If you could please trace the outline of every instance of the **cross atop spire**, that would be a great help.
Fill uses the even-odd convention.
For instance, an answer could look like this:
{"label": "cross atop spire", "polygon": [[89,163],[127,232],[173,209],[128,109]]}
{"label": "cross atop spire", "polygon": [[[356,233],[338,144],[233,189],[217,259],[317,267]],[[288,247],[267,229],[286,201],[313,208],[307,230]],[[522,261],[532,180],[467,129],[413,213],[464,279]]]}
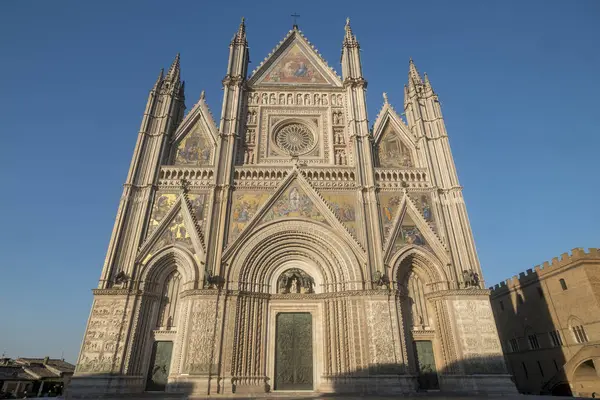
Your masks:
{"label": "cross atop spire", "polygon": [[297,18],[298,18],[301,16],[297,13],[295,12],[289,16],[293,17],[293,29],[299,29],[298,25],[297,24]]}

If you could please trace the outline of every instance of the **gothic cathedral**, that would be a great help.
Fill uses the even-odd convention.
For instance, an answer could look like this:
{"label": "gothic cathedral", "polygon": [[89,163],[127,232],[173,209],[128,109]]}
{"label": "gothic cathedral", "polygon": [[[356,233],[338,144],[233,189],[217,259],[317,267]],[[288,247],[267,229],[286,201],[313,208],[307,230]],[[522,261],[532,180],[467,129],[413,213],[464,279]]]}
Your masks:
{"label": "gothic cathedral", "polygon": [[426,75],[421,76],[410,60],[402,114],[397,113],[384,94],[384,103],[371,128],[367,119],[366,93],[358,42],[347,21],[342,46],[341,77],[330,67],[296,25],[257,68],[248,75],[249,52],[244,20],[231,41],[220,118],[215,122],[202,93],[198,102],[186,114],[179,54],[166,74],[161,73],[150,92],[111,238],[70,390],[73,396],[161,391],[199,395],[292,391],[376,393],[404,393],[438,389],[445,392],[516,393],[506,369],[465,206],[437,96]]}

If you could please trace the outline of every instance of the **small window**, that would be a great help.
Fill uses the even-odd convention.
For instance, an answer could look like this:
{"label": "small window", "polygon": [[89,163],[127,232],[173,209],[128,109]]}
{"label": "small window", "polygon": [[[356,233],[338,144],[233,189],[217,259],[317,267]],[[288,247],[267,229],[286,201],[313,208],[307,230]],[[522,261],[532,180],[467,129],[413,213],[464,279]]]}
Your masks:
{"label": "small window", "polygon": [[504,311],[504,305],[503,301],[499,301],[499,304],[501,311]]}
{"label": "small window", "polygon": [[543,377],[544,375],[543,369],[541,364],[540,361],[537,361],[538,367],[540,371],[541,376]]}
{"label": "small window", "polygon": [[566,290],[567,290],[567,285],[564,279],[560,279],[559,281],[562,289],[563,291]]}
{"label": "small window", "polygon": [[543,298],[544,297],[544,293],[541,287],[537,287],[537,291],[540,298]]}
{"label": "small window", "polygon": [[523,363],[522,361],[522,366],[524,371],[525,377],[528,378],[528,372],[527,368],[524,361]]}
{"label": "small window", "polygon": [[552,344],[555,347],[559,347],[563,345],[562,339],[560,333],[560,331],[556,330],[557,331],[553,331],[549,332]]}
{"label": "small window", "polygon": [[530,349],[539,349],[540,347],[537,337],[534,333],[533,335],[529,335],[528,338]]}
{"label": "small window", "polygon": [[510,344],[511,350],[512,352],[516,352],[520,350],[519,349],[518,342],[516,338],[514,338],[510,340]]}
{"label": "small window", "polygon": [[581,325],[577,326],[572,327],[572,329],[575,339],[577,343],[584,343],[588,341],[588,340],[584,327]]}

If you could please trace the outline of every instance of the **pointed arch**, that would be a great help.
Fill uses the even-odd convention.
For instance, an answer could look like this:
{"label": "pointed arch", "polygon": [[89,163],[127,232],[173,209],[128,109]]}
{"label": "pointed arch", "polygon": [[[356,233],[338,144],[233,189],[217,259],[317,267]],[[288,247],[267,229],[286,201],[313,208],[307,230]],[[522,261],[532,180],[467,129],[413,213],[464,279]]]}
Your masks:
{"label": "pointed arch", "polygon": [[407,280],[411,271],[417,273],[427,288],[436,285],[437,290],[447,289],[449,283],[449,279],[445,270],[444,270],[442,261],[425,248],[418,246],[408,246],[403,248],[394,255],[390,261],[392,280],[397,287]]}
{"label": "pointed arch", "polygon": [[203,277],[194,256],[188,250],[176,245],[172,245],[162,249],[141,265],[139,273],[139,279],[142,290],[150,292],[156,292],[161,289],[161,286],[174,271],[179,272],[181,276],[180,281],[180,290],[194,289]]}

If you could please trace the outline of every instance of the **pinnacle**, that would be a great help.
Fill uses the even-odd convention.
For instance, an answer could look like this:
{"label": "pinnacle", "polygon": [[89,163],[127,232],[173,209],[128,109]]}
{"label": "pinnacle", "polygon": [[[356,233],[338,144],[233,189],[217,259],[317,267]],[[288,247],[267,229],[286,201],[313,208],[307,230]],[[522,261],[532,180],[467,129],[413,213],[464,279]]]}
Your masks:
{"label": "pinnacle", "polygon": [[179,80],[180,74],[180,53],[177,53],[177,54],[171,66],[170,67],[166,77],[167,80],[174,81]]}
{"label": "pinnacle", "polygon": [[414,83],[423,83],[423,82],[419,74],[413,61],[412,56],[409,60],[409,84]]}
{"label": "pinnacle", "polygon": [[237,45],[241,44],[243,45],[247,45],[246,36],[246,34],[245,17],[242,17],[239,27],[237,31],[234,35],[232,39],[231,45]]}

